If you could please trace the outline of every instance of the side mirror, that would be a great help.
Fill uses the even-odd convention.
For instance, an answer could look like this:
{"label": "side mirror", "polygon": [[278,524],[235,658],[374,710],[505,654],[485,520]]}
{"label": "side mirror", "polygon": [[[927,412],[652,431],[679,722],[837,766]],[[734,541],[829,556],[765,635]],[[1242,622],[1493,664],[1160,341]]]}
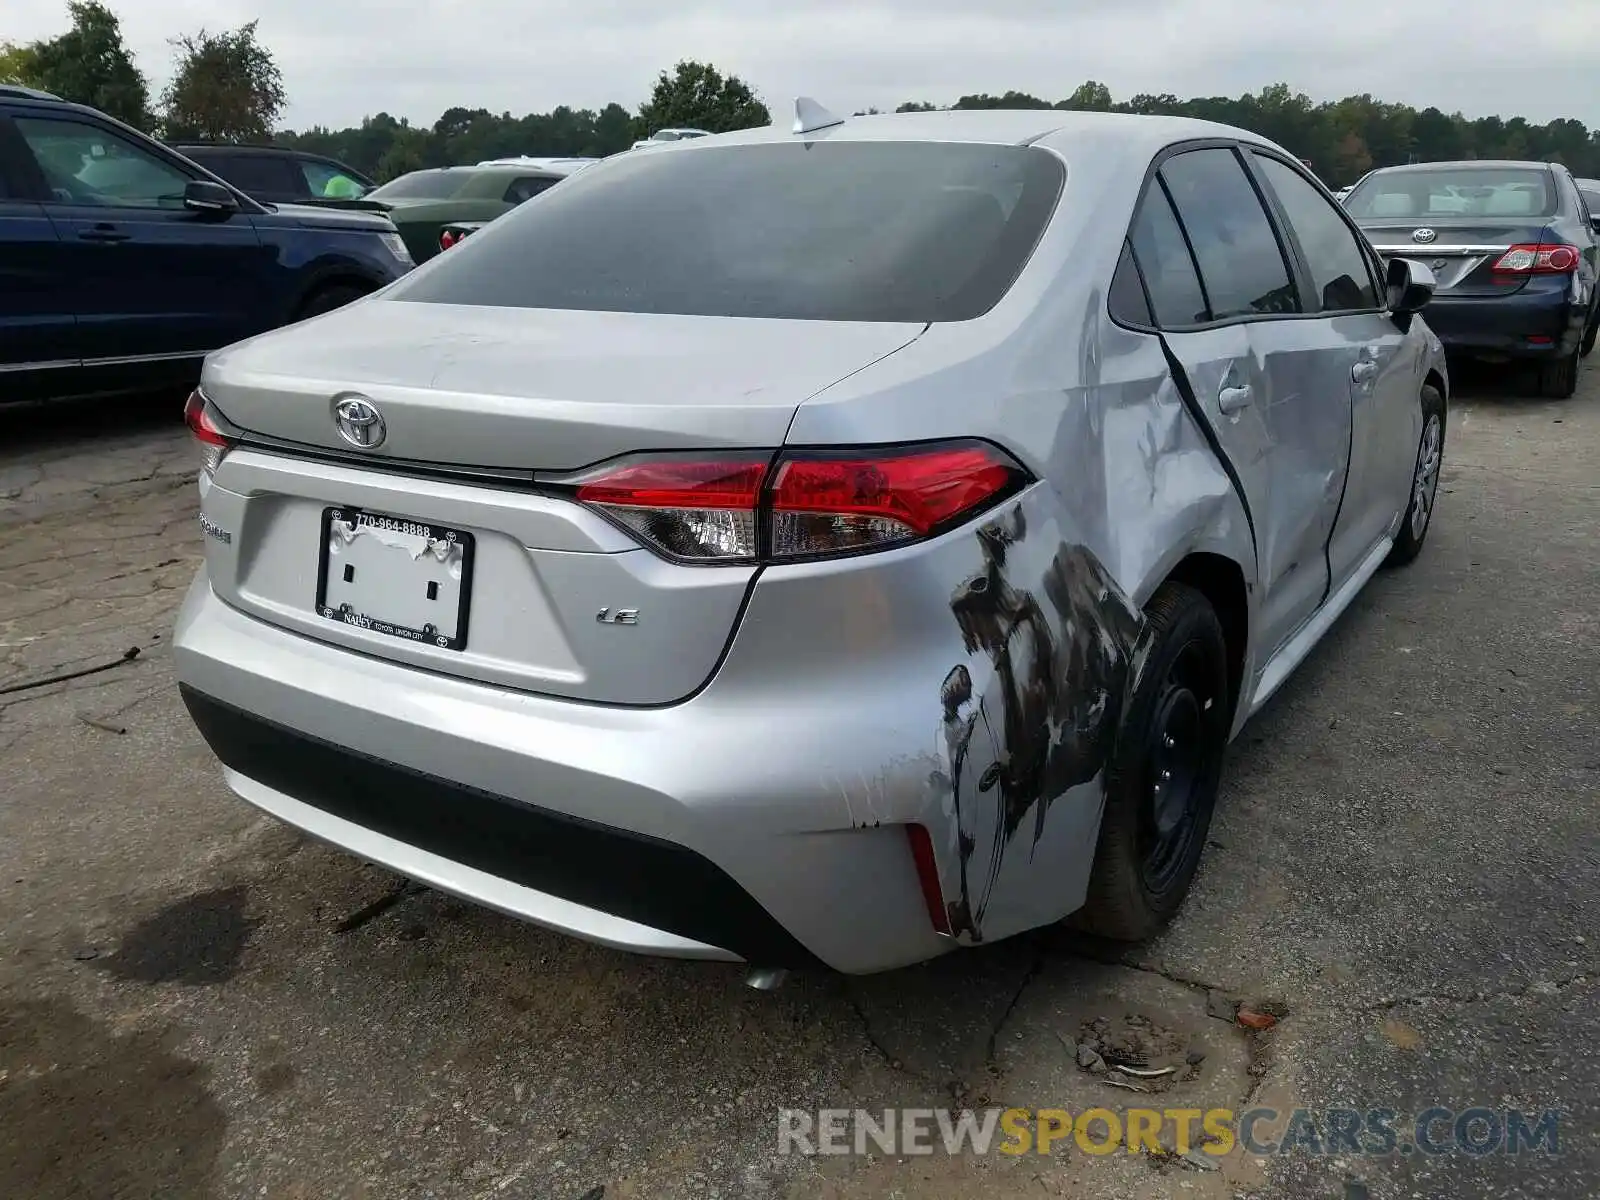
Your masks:
{"label": "side mirror", "polygon": [[1402,258],[1392,258],[1387,263],[1387,304],[1402,329],[1409,328],[1411,317],[1422,310],[1432,300],[1436,287],[1436,278],[1425,264]]}
{"label": "side mirror", "polygon": [[238,200],[229,189],[218,183],[208,180],[191,180],[185,187],[183,198],[184,207],[190,211],[215,216],[226,216],[239,210]]}

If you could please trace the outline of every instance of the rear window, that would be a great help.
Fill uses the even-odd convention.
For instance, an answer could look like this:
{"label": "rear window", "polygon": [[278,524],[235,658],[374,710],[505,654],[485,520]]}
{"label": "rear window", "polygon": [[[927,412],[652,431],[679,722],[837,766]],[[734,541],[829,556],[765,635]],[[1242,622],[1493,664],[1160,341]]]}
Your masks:
{"label": "rear window", "polygon": [[377,188],[368,194],[370,198],[378,200],[395,199],[448,199],[454,197],[464,186],[470,177],[469,173],[441,170],[425,170],[407,174]]}
{"label": "rear window", "polygon": [[821,142],[724,147],[657,155],[624,155],[585,171],[451,251],[438,266],[410,278],[389,294],[393,299],[508,307],[871,322],[957,321],[980,316],[1002,298],[1022,268],[1052,213],[1066,174],[1059,160],[1041,149],[973,144]]}
{"label": "rear window", "polygon": [[1517,219],[1550,217],[1557,213],[1557,198],[1550,171],[1533,168],[1489,168],[1463,167],[1376,173],[1361,181],[1344,200],[1345,207],[1357,220],[1436,218],[1456,216]]}

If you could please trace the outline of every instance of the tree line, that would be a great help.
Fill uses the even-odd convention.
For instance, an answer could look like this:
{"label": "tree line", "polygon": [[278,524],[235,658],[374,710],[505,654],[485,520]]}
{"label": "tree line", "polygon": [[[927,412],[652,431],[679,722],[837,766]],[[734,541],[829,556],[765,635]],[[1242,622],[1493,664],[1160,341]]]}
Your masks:
{"label": "tree line", "polygon": [[[346,129],[313,126],[298,132],[276,127],[286,101],[280,70],[253,22],[234,30],[177,36],[173,80],[153,102],[145,79],[123,44],[117,17],[99,0],[68,0],[69,30],[58,37],[21,45],[0,42],[0,82],[22,82],[101,109],[141,129],[172,139],[201,137],[221,141],[276,141],[334,157],[383,180],[423,167],[465,164],[508,156],[602,156],[618,152],[665,126],[687,126],[720,132],[770,123],[770,110],[746,82],[705,63],[686,61],[660,74],[648,99],[636,111],[616,101],[597,110],[559,106],[547,113],[515,114],[456,106],[427,126],[381,111]],[[1493,158],[1560,161],[1581,177],[1600,177],[1600,132],[1571,117],[1537,124],[1522,117],[1478,116],[1385,102],[1366,94],[1319,102],[1281,82],[1251,94],[1183,99],[1171,94],[1141,94],[1117,102],[1104,83],[1088,81],[1058,102],[1018,91],[965,95],[947,105],[911,100],[896,110],[1015,108],[1104,111],[1190,116],[1242,127],[1274,140],[1307,161],[1330,187],[1346,186],[1372,167],[1448,159]]]}

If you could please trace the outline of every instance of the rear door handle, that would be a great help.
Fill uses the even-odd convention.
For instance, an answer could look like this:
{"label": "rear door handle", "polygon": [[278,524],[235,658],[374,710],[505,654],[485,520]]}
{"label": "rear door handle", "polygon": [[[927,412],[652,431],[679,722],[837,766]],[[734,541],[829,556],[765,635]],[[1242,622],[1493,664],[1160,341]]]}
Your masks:
{"label": "rear door handle", "polygon": [[80,231],[78,236],[81,240],[105,243],[115,243],[130,240],[131,235],[111,227],[97,226]]}
{"label": "rear door handle", "polygon": [[1369,382],[1375,378],[1379,372],[1379,366],[1376,362],[1368,361],[1361,361],[1354,365],[1351,372],[1353,380],[1359,383]]}
{"label": "rear door handle", "polygon": [[1237,386],[1223,387],[1220,391],[1218,397],[1218,405],[1221,412],[1226,415],[1231,415],[1245,408],[1252,402],[1253,394],[1250,385]]}

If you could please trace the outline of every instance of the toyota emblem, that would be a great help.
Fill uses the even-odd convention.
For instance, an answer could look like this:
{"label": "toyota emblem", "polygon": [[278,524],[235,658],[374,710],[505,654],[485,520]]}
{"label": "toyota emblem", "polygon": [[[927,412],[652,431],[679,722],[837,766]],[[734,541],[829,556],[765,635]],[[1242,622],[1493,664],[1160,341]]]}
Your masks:
{"label": "toyota emblem", "polygon": [[1420,244],[1428,244],[1433,242],[1437,239],[1437,234],[1435,230],[1431,228],[1419,228],[1412,233],[1412,240]]}
{"label": "toyota emblem", "polygon": [[381,444],[386,437],[386,426],[378,409],[368,400],[358,397],[347,397],[334,401],[333,412],[336,426],[341,437],[349,444],[359,449],[372,449]]}

